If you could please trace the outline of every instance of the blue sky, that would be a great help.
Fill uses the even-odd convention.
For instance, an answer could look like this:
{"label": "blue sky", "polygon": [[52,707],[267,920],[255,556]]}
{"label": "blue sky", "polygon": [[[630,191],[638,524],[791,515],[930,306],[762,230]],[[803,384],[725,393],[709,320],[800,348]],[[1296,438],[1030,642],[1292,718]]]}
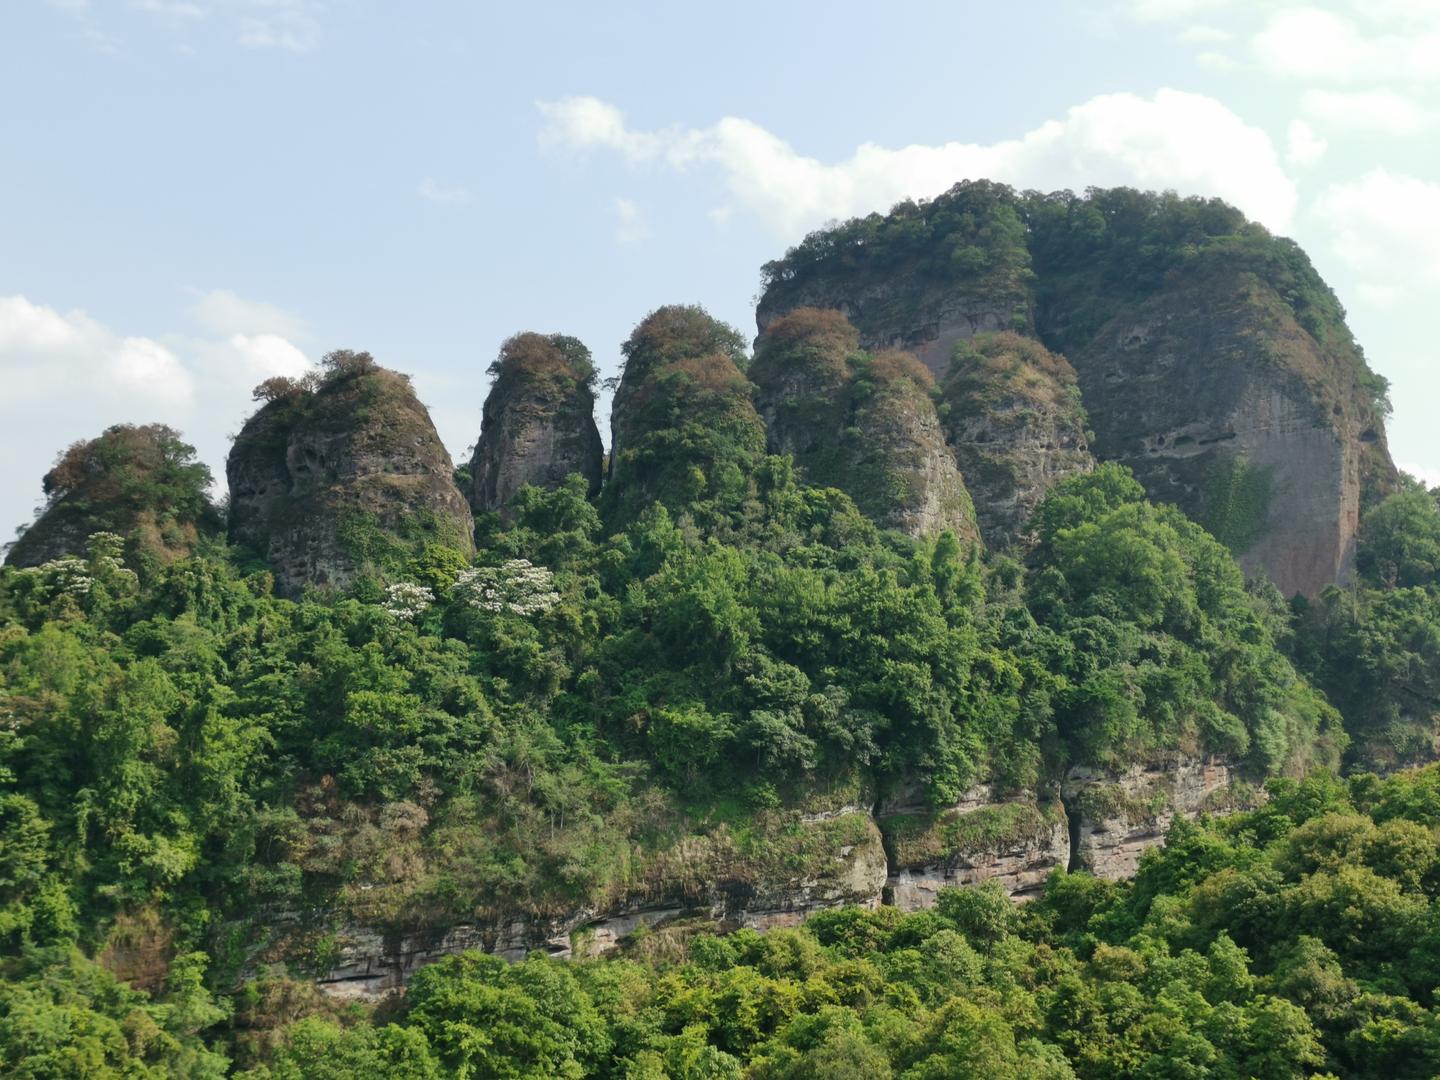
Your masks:
{"label": "blue sky", "polygon": [[271,373],[295,373],[333,347],[368,348],[383,363],[411,373],[457,461],[478,434],[486,368],[504,337],[527,328],[581,336],[608,375],[633,324],[663,302],[699,302],[751,334],[759,266],[819,224],[983,175],[1038,189],[1122,183],[1223,196],[1304,246],[1340,295],[1373,365],[1394,382],[1391,444],[1398,462],[1440,483],[1439,387],[1430,314],[1440,291],[1440,1],[1268,3],[1263,0],[1103,0],[1093,3],[494,4],[363,0],[8,0],[0,9],[0,387],[0,537],[30,518],[43,472],[66,445],[117,422],[164,421],[183,430],[216,472],[250,405],[248,389]]}

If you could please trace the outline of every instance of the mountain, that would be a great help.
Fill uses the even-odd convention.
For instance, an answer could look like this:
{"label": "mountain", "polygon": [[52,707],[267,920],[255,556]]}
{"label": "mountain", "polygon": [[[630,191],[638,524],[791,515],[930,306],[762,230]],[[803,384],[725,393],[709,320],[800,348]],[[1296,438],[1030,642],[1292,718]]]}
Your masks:
{"label": "mountain", "polygon": [[116,428],[67,452],[45,482],[51,502],[0,576],[0,1073],[313,1075],[720,1076],[1050,1076],[1430,1076],[1440,1059],[1432,1006],[1440,921],[1435,765],[1440,738],[1440,509],[1435,494],[1394,473],[1384,449],[1382,390],[1303,255],[1219,203],[1119,191],[1045,196],[968,183],[935,200],[821,231],[768,268],[753,359],[741,334],[693,304],[655,308],[623,343],[608,470],[601,476],[589,353],[574,338],[523,332],[501,346],[470,473],[455,470],[407,378],[354,351],[333,352],[305,379],[267,381],[228,459],[229,508],[207,503],[208,474],[168,428]]}
{"label": "mountain", "polygon": [[1397,489],[1397,475],[1384,443],[1385,383],[1367,367],[1336,299],[1294,242],[1274,237],[1221,201],[1148,194],[1122,189],[1041,195],[983,181],[961,183],[933,200],[910,202],[812,234],[781,259],[767,264],[756,319],[762,331],[785,313],[803,307],[835,308],[851,318],[865,348],[909,348],[944,381],[957,348],[978,336],[1007,331],[1034,339],[1073,364],[1096,458],[1126,463],[1155,500],[1176,504],[1226,542],[1249,572],[1265,572],[1285,594],[1317,595],[1326,585],[1351,579],[1359,511]]}

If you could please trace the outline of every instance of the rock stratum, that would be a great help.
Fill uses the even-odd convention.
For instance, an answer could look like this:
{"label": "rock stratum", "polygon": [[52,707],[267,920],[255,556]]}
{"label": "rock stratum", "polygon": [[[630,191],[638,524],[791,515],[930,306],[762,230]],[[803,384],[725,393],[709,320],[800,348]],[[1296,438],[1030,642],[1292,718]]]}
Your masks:
{"label": "rock stratum", "polygon": [[[1166,830],[1175,818],[1222,814],[1254,805],[1258,795],[1224,759],[1175,753],[1119,771],[1075,768],[1060,786],[1041,795],[977,784],[953,804],[936,810],[905,785],[888,798],[837,805],[822,798],[807,806],[772,813],[766,827],[786,841],[773,866],[756,866],[736,857],[723,833],[682,839],[675,862],[701,854],[708,877],[667,878],[662,864],[643,888],[610,904],[531,914],[518,907],[459,924],[400,927],[349,922],[335,930],[330,961],[317,975],[322,990],[338,999],[372,999],[403,987],[416,970],[450,955],[476,949],[517,961],[535,950],[557,958],[601,956],[630,943],[637,932],[677,934],[795,926],[815,912],[845,905],[892,906],[907,912],[933,907],[939,890],[997,880],[1018,903],[1037,897],[1051,871],[1085,869],[1106,881],[1133,876],[1142,853],[1163,844]],[[277,919],[258,955],[303,953],[307,934],[298,918]]]}
{"label": "rock stratum", "polygon": [[230,540],[260,553],[274,570],[278,590],[294,596],[307,586],[344,588],[369,570],[382,574],[385,567],[420,551],[427,542],[438,543],[468,556],[473,552],[473,519],[468,504],[454,482],[452,462],[407,377],[376,365],[367,354],[331,354],[327,373],[313,385],[269,383],[270,400],[245,423],[226,462],[230,493]]}

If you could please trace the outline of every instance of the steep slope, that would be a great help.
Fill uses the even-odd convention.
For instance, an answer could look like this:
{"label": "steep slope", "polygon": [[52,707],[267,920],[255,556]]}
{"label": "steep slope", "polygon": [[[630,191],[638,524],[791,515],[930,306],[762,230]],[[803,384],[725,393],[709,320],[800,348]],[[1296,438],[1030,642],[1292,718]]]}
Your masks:
{"label": "steep slope", "polygon": [[948,443],[974,497],[981,532],[988,546],[1005,547],[1023,537],[1031,512],[1054,484],[1068,476],[1092,470],[1095,462],[1088,449],[1085,418],[1075,373],[1067,361],[1035,341],[1010,331],[977,336],[955,345],[953,363],[943,385],[944,425]]}
{"label": "steep slope", "polygon": [[115,425],[93,440],[74,443],[42,480],[47,503],[43,513],[12,546],[5,561],[13,566],[35,566],[63,556],[83,554],[89,534],[105,531],[123,536],[132,552],[142,552],[166,561],[187,554],[202,533],[219,531],[220,521],[206,494],[212,478],[208,467],[194,460],[194,448],[182,442],[178,433],[163,425]]}
{"label": "steep slope", "polygon": [[345,587],[364,574],[383,576],[431,542],[449,547],[468,557],[473,551],[473,518],[453,479],[453,467],[424,406],[416,398],[407,376],[376,366],[368,354],[343,352],[328,355],[325,377],[303,385],[273,380],[256,392],[271,399],[245,423],[226,462],[231,498],[230,539],[263,555],[273,567],[280,591],[293,596],[307,586]]}
{"label": "steep slope", "polygon": [[572,472],[585,477],[592,497],[599,492],[603,462],[603,447],[594,418],[593,368],[588,350],[578,340],[560,335],[522,333],[506,341],[490,370],[494,380],[484,405],[483,424],[471,463],[471,504],[477,511],[494,510],[504,513],[513,495],[525,485],[554,489]]}
{"label": "steep slope", "polygon": [[772,322],[759,340],[751,376],[757,387],[756,406],[765,421],[770,452],[791,455],[808,483],[846,491],[864,513],[881,525],[916,537],[949,529],[966,540],[976,538],[975,512],[963,479],[946,445],[931,394],[934,381],[928,370],[910,355],[894,351],[871,354],[860,350],[856,331],[840,312],[801,307]]}

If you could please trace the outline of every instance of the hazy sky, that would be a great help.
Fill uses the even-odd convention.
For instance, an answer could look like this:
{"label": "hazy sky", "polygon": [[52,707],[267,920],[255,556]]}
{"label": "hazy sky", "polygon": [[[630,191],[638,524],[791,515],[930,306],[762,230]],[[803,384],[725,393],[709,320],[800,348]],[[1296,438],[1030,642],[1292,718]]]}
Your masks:
{"label": "hazy sky", "polygon": [[1335,0],[1313,4],[1234,0],[985,3],[517,3],[354,0],[2,0],[0,17],[0,539],[40,501],[40,477],[67,444],[118,422],[164,421],[182,430],[220,476],[230,437],[251,408],[248,390],[270,373],[297,373],[330,348],[370,349],[382,363],[411,373],[457,461],[477,436],[488,365],[503,338],[525,328],[579,335],[609,375],[632,324],[663,302],[699,302],[751,334],[759,267],[817,225],[981,175],[1036,189],[1122,184],[1222,196],[1305,247],[1345,304],[1373,366],[1393,381],[1392,449],[1399,463],[1440,483],[1440,374],[1432,360],[1440,286],[1440,0]]}

